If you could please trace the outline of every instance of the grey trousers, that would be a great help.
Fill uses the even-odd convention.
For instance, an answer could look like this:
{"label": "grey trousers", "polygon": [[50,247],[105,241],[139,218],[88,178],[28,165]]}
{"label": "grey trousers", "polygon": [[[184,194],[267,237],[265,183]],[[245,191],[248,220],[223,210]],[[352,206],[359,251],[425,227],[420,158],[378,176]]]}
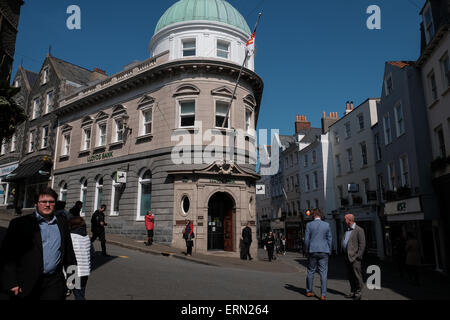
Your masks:
{"label": "grey trousers", "polygon": [[351,290],[351,292],[356,294],[360,294],[362,290],[364,285],[362,276],[361,265],[361,261],[356,260],[352,262],[349,261],[347,256],[345,259],[346,261],[347,272],[348,274]]}

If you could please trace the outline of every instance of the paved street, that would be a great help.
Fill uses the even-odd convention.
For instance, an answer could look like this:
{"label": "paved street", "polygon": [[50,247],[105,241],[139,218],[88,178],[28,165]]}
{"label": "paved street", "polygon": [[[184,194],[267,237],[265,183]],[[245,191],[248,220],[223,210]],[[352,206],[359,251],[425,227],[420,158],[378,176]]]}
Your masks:
{"label": "paved street", "polygon": [[[289,252],[269,264],[264,250],[259,250],[259,261],[244,261],[234,258],[210,259],[212,265],[207,265],[208,260],[178,259],[174,255],[151,254],[108,243],[110,258],[100,256],[100,244],[97,240],[95,247],[97,253],[94,260],[94,268],[87,286],[86,298],[90,300],[258,300],[315,300],[305,297],[306,279],[306,259],[299,253]],[[364,290],[363,300],[446,299],[450,299],[450,287],[448,281],[442,281],[430,275],[426,276],[421,287],[412,286],[407,280],[399,279],[393,266],[387,263],[381,266],[381,290]],[[341,257],[331,257],[329,267],[328,296],[329,300],[345,300],[344,295],[348,293],[349,287]],[[0,220],[0,241],[2,240],[7,222]],[[320,281],[317,274],[315,281],[315,292],[320,295]],[[138,248],[145,247],[141,242],[129,240]],[[118,242],[120,238],[109,235],[110,239]]]}

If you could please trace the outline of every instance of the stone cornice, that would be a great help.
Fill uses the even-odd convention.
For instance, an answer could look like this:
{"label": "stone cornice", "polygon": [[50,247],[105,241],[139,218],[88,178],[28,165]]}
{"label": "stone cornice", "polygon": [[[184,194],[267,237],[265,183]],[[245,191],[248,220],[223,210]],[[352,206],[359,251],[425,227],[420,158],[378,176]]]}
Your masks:
{"label": "stone cornice", "polygon": [[[209,59],[182,59],[168,62],[158,65],[156,65],[156,57],[145,61],[132,69],[121,72],[97,84],[84,89],[73,95],[64,98],[59,101],[59,108],[53,111],[58,116],[73,112],[86,106],[91,105],[129,89],[141,86],[147,83],[154,82],[167,77],[172,77],[177,74],[182,74],[187,72],[196,73],[213,73],[222,75],[227,74],[237,78],[240,68],[237,64],[224,61]],[[244,69],[241,76],[241,83],[245,82],[251,86],[254,92],[257,105],[257,109],[259,109],[264,85],[262,79],[254,72],[248,69]]]}

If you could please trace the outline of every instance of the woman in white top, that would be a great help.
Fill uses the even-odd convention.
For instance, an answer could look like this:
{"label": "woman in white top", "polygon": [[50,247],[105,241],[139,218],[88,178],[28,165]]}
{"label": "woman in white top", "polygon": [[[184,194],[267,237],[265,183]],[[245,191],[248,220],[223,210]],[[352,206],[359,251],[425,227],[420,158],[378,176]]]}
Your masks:
{"label": "woman in white top", "polygon": [[88,277],[90,275],[91,267],[91,256],[93,252],[93,248],[88,234],[85,221],[82,217],[74,217],[69,221],[73,246],[77,261],[77,275],[80,279],[81,287],[80,289],[75,288],[73,291],[76,300],[85,300],[85,291],[87,283]]}

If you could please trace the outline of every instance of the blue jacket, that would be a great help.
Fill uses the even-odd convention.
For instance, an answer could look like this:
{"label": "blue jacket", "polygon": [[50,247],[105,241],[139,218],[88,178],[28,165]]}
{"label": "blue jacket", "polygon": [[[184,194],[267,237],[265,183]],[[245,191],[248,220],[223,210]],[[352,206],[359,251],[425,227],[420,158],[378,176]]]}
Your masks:
{"label": "blue jacket", "polygon": [[305,241],[306,252],[310,253],[319,252],[331,254],[332,238],[330,227],[328,223],[320,220],[315,220],[306,224]]}

